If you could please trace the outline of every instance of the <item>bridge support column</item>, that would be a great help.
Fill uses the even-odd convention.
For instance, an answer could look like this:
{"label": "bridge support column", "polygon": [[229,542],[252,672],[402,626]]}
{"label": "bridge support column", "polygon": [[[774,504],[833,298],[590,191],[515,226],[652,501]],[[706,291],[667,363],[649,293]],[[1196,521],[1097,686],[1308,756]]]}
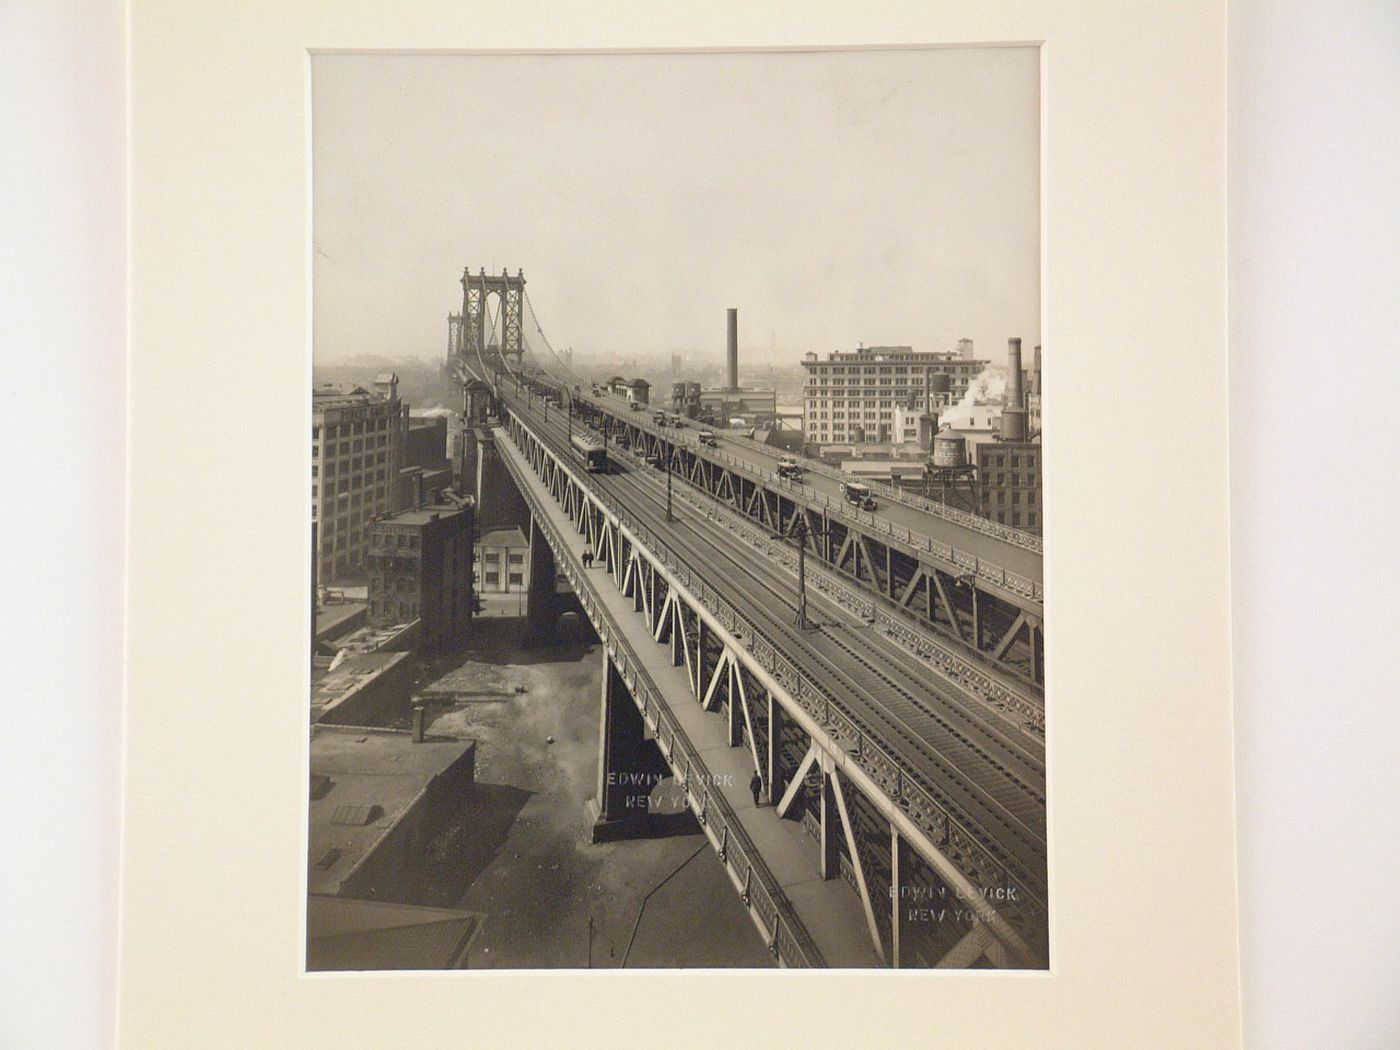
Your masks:
{"label": "bridge support column", "polygon": [[532,644],[541,644],[553,637],[559,612],[556,592],[556,566],[552,550],[532,515],[529,528],[528,585],[526,597],[526,638]]}
{"label": "bridge support column", "polygon": [[645,723],[627,687],[608,654],[603,651],[604,668],[601,693],[599,765],[595,797],[588,804],[587,811],[592,824],[591,838],[594,843],[646,835],[650,790],[658,782],[656,744],[647,739]]}
{"label": "bridge support column", "polygon": [[478,535],[494,529],[515,526],[523,526],[529,518],[529,510],[495,447],[495,436],[490,430],[479,428],[474,431],[475,454],[473,495],[477,498]]}

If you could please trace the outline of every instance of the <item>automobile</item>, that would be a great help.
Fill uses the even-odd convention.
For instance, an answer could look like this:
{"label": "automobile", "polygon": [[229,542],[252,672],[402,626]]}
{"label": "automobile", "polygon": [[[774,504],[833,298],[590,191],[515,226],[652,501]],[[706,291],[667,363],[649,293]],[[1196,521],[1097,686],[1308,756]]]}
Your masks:
{"label": "automobile", "polygon": [[673,416],[670,421],[670,425],[676,428],[684,428],[686,425],[685,420],[679,416]]}
{"label": "automobile", "polygon": [[872,511],[878,507],[877,502],[866,485],[858,482],[842,482],[841,487],[841,493],[846,502],[861,509]]}
{"label": "automobile", "polygon": [[642,407],[641,403],[635,402],[630,402],[630,409],[633,411],[641,411]]}
{"label": "automobile", "polygon": [[717,447],[717,442],[713,433],[708,430],[701,430],[697,436],[699,444],[713,448]]}
{"label": "automobile", "polygon": [[779,461],[777,472],[780,477],[796,480],[803,476],[803,468],[792,456],[782,456]]}
{"label": "automobile", "polygon": [[660,412],[658,411],[653,414],[652,420],[653,424],[659,427],[664,427],[668,425],[667,418],[664,412]]}
{"label": "automobile", "polygon": [[662,465],[662,458],[660,454],[656,453],[647,454],[645,461],[648,465],[659,469]]}

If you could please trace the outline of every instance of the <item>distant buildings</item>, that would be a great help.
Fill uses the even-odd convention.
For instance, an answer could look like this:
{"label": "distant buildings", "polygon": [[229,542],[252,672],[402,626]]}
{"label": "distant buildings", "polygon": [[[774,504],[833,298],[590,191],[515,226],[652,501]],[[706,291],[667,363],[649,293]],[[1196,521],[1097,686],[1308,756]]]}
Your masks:
{"label": "distant buildings", "polygon": [[607,381],[606,386],[610,393],[623,397],[630,402],[645,405],[649,403],[650,391],[650,383],[643,379],[637,378],[629,380],[619,376],[614,376]]}
{"label": "distant buildings", "polygon": [[387,372],[376,379],[373,391],[360,387],[321,386],[313,389],[312,460],[312,517],[316,524],[317,577],[322,584],[362,577],[371,522],[397,509],[398,474],[402,467],[408,427],[407,407],[399,401],[397,376]]}
{"label": "distant buildings", "polygon": [[895,420],[896,409],[924,395],[934,377],[947,377],[946,394],[955,402],[966,392],[970,383],[990,362],[973,358],[972,341],[963,339],[955,352],[916,352],[907,346],[862,347],[851,351],[834,351],[821,360],[816,353],[807,353],[801,363],[807,374],[803,392],[803,429],[809,444],[854,443],[899,443],[906,425]]}
{"label": "distant buildings", "polygon": [[466,501],[424,505],[374,522],[369,547],[369,623],[378,627],[421,620],[421,644],[427,651],[451,648],[464,638],[474,606],[473,586],[474,504]]}

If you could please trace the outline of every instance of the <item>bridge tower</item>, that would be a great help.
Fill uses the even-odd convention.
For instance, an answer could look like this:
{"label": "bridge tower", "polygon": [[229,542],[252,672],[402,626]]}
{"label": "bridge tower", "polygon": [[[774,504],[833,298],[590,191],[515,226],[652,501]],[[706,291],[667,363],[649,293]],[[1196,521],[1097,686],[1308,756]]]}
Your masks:
{"label": "bridge tower", "polygon": [[483,267],[475,276],[466,267],[460,282],[463,287],[463,306],[458,322],[459,337],[457,341],[458,356],[467,358],[486,353],[489,344],[487,328],[489,319],[488,300],[493,294],[498,297],[498,306],[501,329],[500,352],[504,359],[514,354],[513,367],[518,368],[523,358],[524,347],[523,328],[523,313],[525,280],[522,269],[513,277],[504,268],[500,276],[488,275]]}

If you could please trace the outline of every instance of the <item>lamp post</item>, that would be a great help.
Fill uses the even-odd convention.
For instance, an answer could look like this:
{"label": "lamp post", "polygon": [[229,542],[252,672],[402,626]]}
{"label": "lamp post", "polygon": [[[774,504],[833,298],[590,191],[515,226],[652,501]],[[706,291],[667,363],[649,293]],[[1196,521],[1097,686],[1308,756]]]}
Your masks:
{"label": "lamp post", "polygon": [[794,534],[798,548],[798,585],[797,608],[795,623],[799,629],[806,629],[808,625],[806,609],[805,578],[805,553],[807,532],[804,518],[799,514],[795,521]]}
{"label": "lamp post", "polygon": [[806,542],[810,531],[802,514],[798,512],[794,517],[788,531],[776,534],[774,539],[785,539],[790,535],[796,540],[798,552],[797,593],[795,624],[798,629],[807,629],[812,626],[807,615],[807,605],[805,585],[805,570]]}

